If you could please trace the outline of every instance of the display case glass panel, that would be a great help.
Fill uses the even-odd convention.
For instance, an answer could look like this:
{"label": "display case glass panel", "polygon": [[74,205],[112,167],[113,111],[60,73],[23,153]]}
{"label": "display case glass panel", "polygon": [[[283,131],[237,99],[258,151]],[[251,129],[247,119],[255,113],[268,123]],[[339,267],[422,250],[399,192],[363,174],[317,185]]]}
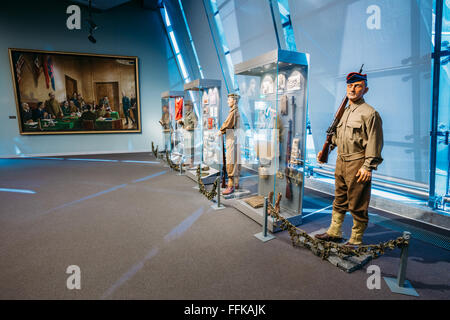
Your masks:
{"label": "display case glass panel", "polygon": [[[192,143],[190,150],[186,147],[186,158],[192,160],[185,162],[191,164],[192,169],[196,170],[199,164],[201,164],[201,173],[202,177],[215,176],[220,172],[221,167],[222,153],[220,145],[221,140],[217,133],[221,122],[220,115],[221,109],[221,80],[198,79],[185,85],[185,91],[186,101],[191,100],[193,107],[191,113],[188,108],[184,110],[188,114],[190,118],[196,121],[195,126],[191,132],[186,134],[191,139]],[[207,179],[206,183],[211,183],[214,179]],[[192,129],[185,125],[185,130]],[[193,124],[193,120],[188,122]]]}
{"label": "display case glass panel", "polygon": [[242,168],[239,186],[242,190],[234,195],[238,199],[243,199],[257,195],[266,196],[273,190],[275,195],[282,193],[281,214],[290,217],[297,217],[301,220],[303,190],[306,132],[308,54],[280,50],[276,50],[234,66],[241,96],[239,104],[240,117],[242,123],[238,141],[240,148]]}
{"label": "display case glass panel", "polygon": [[167,91],[162,93],[161,98],[161,107],[162,115],[159,124],[161,125],[164,145],[163,150],[167,150],[170,154],[171,160],[177,163],[182,160],[183,152],[183,135],[181,127],[178,123],[178,120],[182,119],[183,113],[184,91]]}

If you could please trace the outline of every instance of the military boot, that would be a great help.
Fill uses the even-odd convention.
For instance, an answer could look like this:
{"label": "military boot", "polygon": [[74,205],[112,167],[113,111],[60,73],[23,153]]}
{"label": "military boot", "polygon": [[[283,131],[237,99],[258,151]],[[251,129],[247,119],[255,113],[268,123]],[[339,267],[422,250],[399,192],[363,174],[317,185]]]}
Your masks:
{"label": "military boot", "polygon": [[345,217],[345,214],[343,214],[339,213],[334,210],[332,212],[332,220],[329,229],[327,230],[327,234],[333,237],[338,238],[342,238],[342,230],[341,232],[343,222]]}
{"label": "military boot", "polygon": [[349,244],[354,245],[360,245],[362,244],[363,234],[367,227],[367,223],[362,222],[358,221],[355,219],[353,219],[353,224],[351,236],[348,242]]}
{"label": "military boot", "polygon": [[333,210],[332,215],[332,220],[329,228],[326,233],[320,234],[315,235],[315,238],[326,241],[339,242],[342,240],[342,232],[341,230],[345,215],[337,212]]}
{"label": "military boot", "polygon": [[233,177],[229,177],[228,182],[227,188],[221,193],[224,195],[228,195],[234,192]]}

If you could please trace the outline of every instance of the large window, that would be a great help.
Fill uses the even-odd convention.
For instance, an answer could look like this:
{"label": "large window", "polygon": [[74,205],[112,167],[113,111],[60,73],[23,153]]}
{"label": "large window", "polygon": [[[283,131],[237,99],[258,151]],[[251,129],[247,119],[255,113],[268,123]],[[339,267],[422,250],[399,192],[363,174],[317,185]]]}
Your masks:
{"label": "large window", "polygon": [[163,7],[159,10],[161,10],[161,14],[163,18],[169,39],[180,70],[180,72],[184,82],[188,82],[191,81],[182,55],[180,51],[176,37],[173,29],[172,24],[165,6],[163,4]]}

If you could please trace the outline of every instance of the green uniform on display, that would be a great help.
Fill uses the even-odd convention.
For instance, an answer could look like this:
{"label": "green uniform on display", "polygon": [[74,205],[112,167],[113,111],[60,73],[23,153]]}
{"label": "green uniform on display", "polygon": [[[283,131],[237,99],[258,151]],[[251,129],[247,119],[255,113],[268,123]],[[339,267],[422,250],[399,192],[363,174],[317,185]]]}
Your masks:
{"label": "green uniform on display", "polygon": [[[367,92],[366,81],[366,76],[358,73],[352,73],[347,76],[349,102],[337,126],[336,131],[332,138],[332,145],[338,147],[335,174],[335,199],[333,203],[332,220],[328,231],[324,234],[317,236],[319,239],[330,240],[342,238],[342,226],[347,210],[353,215],[353,224],[351,237],[348,241],[350,245],[357,245],[362,244],[362,238],[368,222],[368,212],[371,190],[371,172],[376,169],[383,160],[381,156],[383,145],[383,139],[382,120],[379,114],[373,107],[366,103],[362,96]],[[356,85],[361,89],[350,89]],[[359,94],[356,90],[361,90]]]}
{"label": "green uniform on display", "polygon": [[166,150],[166,151],[170,149],[171,139],[171,132],[170,117],[168,108],[167,104],[163,106],[163,111],[161,120],[159,120],[159,122],[163,129],[164,145],[164,150]]}
{"label": "green uniform on display", "polygon": [[179,124],[181,124],[184,130],[184,154],[188,157],[190,166],[193,166],[194,162],[194,130],[196,129],[198,121],[197,117],[193,109],[193,105],[191,101],[188,100],[184,102],[185,111],[183,119],[179,120]]}
{"label": "green uniform on display", "polygon": [[183,127],[185,130],[192,131],[196,128],[198,120],[195,114],[191,109],[190,111],[186,111],[186,112],[183,119],[183,123],[184,123]]}

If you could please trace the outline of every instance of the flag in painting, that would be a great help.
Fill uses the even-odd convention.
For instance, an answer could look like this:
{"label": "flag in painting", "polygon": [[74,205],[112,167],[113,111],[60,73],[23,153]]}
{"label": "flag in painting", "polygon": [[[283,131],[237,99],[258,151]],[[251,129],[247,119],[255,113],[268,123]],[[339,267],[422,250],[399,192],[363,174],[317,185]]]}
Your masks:
{"label": "flag in painting", "polygon": [[42,70],[40,55],[36,55],[33,61],[34,71],[37,76],[39,75]]}
{"label": "flag in painting", "polygon": [[48,89],[51,81],[51,84],[54,91],[55,89],[55,82],[54,78],[53,65],[52,60],[50,56],[47,56],[44,60],[44,70],[46,81],[46,85]]}
{"label": "flag in painting", "polygon": [[19,84],[21,80],[22,68],[25,62],[25,60],[23,54],[20,54],[18,60],[17,58],[16,66],[16,70],[17,80]]}

